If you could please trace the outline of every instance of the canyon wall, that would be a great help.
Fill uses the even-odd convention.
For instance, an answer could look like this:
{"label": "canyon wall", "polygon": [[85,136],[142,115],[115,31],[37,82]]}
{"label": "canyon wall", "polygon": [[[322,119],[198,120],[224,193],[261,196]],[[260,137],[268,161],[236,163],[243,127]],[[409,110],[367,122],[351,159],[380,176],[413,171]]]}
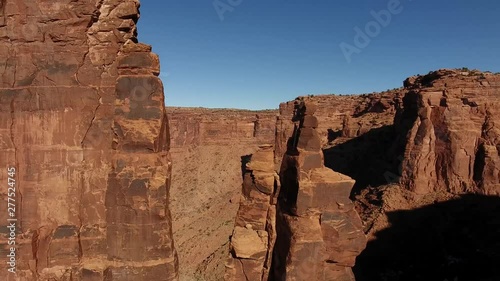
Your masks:
{"label": "canyon wall", "polygon": [[229,248],[228,244],[229,238],[233,231],[235,217],[239,206],[244,165],[251,154],[255,153],[260,145],[271,144],[274,140],[277,110],[261,111],[235,110],[227,109],[185,108],[167,107],[172,143],[171,150],[173,162],[173,173],[171,195],[171,207],[173,215],[173,225],[176,247],[179,253],[181,280],[211,280],[218,281],[223,278]]}
{"label": "canyon wall", "polygon": [[273,142],[275,133],[275,122],[277,114],[277,110],[268,110],[256,111],[232,109],[183,108],[181,107],[168,107],[171,117],[170,121],[171,127],[172,148],[182,148],[197,145],[213,145],[232,144],[236,143],[241,144],[249,144]]}
{"label": "canyon wall", "polygon": [[472,192],[493,195],[500,195],[500,128],[497,123],[500,118],[500,75],[475,71],[439,70],[424,76],[409,78],[404,82],[409,91],[404,100],[402,113],[396,122],[405,146],[402,183],[406,188],[419,194],[425,194],[431,192],[444,191],[456,194]]}
{"label": "canyon wall", "polygon": [[404,82],[406,93],[399,106],[394,125],[396,132],[393,141],[401,168],[393,175],[397,184],[366,187],[357,198],[358,208],[365,222],[365,230],[370,240],[364,252],[358,257],[355,272],[358,281],[400,280],[497,280],[500,246],[496,235],[500,230],[499,164],[498,159],[498,104],[500,99],[499,84],[500,75],[465,69],[456,70],[442,69],[426,75],[411,77]]}
{"label": "canyon wall", "polygon": [[[173,245],[170,214],[168,203],[171,168],[169,152],[169,131],[164,102],[163,86],[159,78],[159,61],[149,46],[136,43],[136,23],[139,17],[139,2],[132,0],[39,1],[1,0],[0,5],[0,57],[4,58],[0,63],[0,148],[2,155],[0,159],[0,182],[7,183],[9,177],[15,180],[15,192],[9,195],[6,188],[0,190],[1,204],[7,211],[7,203],[14,203],[16,212],[8,218],[15,218],[15,230],[0,233],[1,280],[177,280],[177,256]],[[6,270],[12,245],[12,236],[15,236],[16,275]],[[6,229],[7,213],[3,210],[0,214],[1,228]],[[7,174],[7,168],[15,169],[15,173]]]}

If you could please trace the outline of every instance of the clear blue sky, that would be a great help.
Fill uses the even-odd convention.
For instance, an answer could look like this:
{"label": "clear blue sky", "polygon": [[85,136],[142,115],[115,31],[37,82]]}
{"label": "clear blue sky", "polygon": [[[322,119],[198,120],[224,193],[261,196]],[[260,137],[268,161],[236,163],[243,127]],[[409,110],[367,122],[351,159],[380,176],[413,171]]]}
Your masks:
{"label": "clear blue sky", "polygon": [[343,42],[355,47],[355,26],[364,30],[369,22],[375,20],[370,11],[387,10],[389,2],[398,0],[218,0],[222,3],[241,3],[223,14],[224,20],[219,17],[212,0],[142,0],[139,24],[139,41],[153,45],[153,49],[160,57],[167,105],[240,108],[253,109],[277,108],[280,102],[291,100],[300,95],[313,94],[347,94],[366,93],[400,87],[406,77],[417,74],[423,74],[435,69],[465,67],[500,72],[500,0],[400,0],[400,5],[387,26],[372,30],[374,36],[368,45],[352,55],[350,64],[339,46]]}

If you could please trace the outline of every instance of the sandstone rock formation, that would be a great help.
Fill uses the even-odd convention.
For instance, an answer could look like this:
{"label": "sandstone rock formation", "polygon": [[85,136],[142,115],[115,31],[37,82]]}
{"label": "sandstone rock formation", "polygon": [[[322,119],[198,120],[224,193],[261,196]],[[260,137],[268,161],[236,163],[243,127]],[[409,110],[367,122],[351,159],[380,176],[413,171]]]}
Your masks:
{"label": "sandstone rock formation", "polygon": [[500,76],[489,73],[482,73],[475,71],[439,70],[424,76],[408,78],[404,84],[409,91],[404,98],[402,110],[397,121],[398,128],[401,133],[402,142],[405,143],[404,160],[402,170],[402,183],[406,188],[419,194],[424,194],[441,190],[456,194],[471,192],[494,195],[500,195],[500,129],[496,123],[500,117],[498,109],[500,102]]}
{"label": "sandstone rock formation", "polygon": [[[397,89],[380,93],[347,96],[329,95],[305,96],[295,99],[314,103],[318,106],[315,115],[320,121],[317,130],[320,137],[322,146],[326,146],[329,144],[340,144],[353,138],[358,137],[368,132],[372,129],[388,126],[393,124],[396,111],[397,98],[403,95],[404,89]],[[279,105],[279,115],[276,127],[277,128],[276,149],[276,158],[278,163],[286,152],[287,148],[286,144],[290,136],[293,132],[294,125],[292,121],[295,105],[295,101],[289,101]]]}
{"label": "sandstone rock formation", "polygon": [[[402,88],[381,93],[352,96],[345,96],[325,95],[301,97],[297,99],[317,104],[317,110],[315,115],[319,121],[319,126],[317,130],[321,140],[326,166],[336,171],[349,176],[356,180],[352,193],[357,194],[368,185],[375,186],[399,180],[397,176],[402,157],[394,155],[401,154],[394,143],[397,133],[393,124],[397,109],[406,90]],[[278,166],[286,149],[288,139],[293,132],[294,125],[292,121],[294,110],[294,101],[280,104],[280,116],[277,122],[276,153],[276,160]]]}
{"label": "sandstone rock formation", "polygon": [[[0,56],[6,60],[0,60],[0,137],[1,165],[0,181],[7,182],[5,168],[11,166],[16,167],[17,276],[5,270],[0,271],[0,280],[177,280],[177,258],[172,239],[171,218],[168,203],[171,168],[169,152],[169,129],[164,104],[163,86],[158,78],[160,62],[149,46],[136,43],[136,23],[139,17],[139,3],[134,0],[39,1],[1,0],[0,5]],[[6,265],[7,233],[0,235],[1,263]],[[2,206],[7,206],[7,190],[0,190]],[[0,213],[1,225],[7,221],[6,212]]]}
{"label": "sandstone rock formation", "polygon": [[223,278],[229,247],[229,237],[233,232],[235,217],[239,207],[242,179],[242,162],[247,163],[249,155],[254,154],[260,145],[273,143],[277,110],[256,111],[223,109],[189,108],[166,107],[170,123],[171,149],[173,168],[172,186],[170,199],[173,218],[174,238],[179,255],[180,281],[196,280],[219,281]]}
{"label": "sandstone rock formation", "polygon": [[294,132],[287,145],[288,149],[281,164],[280,175],[281,186],[276,223],[277,238],[274,252],[272,270],[273,280],[355,280],[351,268],[355,263],[356,256],[363,250],[366,244],[366,238],[362,230],[361,220],[354,209],[354,205],[349,198],[351,190],[354,184],[354,180],[324,166],[322,148],[319,135],[316,130],[318,126],[318,120],[314,115],[317,106],[312,103],[295,102]]}
{"label": "sandstone rock formation", "polygon": [[231,240],[231,256],[226,266],[227,267],[225,280],[241,281],[255,281],[259,280],[268,281],[272,258],[272,253],[276,237],[275,225],[277,196],[279,192],[279,179],[277,174],[274,169],[274,155],[273,146],[268,146],[261,146],[259,150],[251,156],[250,162],[246,164],[243,181],[242,190],[242,195],[233,233]]}

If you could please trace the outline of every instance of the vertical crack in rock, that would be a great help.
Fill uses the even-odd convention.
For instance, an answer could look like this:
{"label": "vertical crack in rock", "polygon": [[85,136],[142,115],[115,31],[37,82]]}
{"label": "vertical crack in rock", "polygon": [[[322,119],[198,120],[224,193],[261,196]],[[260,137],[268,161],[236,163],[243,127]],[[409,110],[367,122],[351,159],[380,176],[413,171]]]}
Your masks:
{"label": "vertical crack in rock", "polygon": [[238,260],[241,265],[242,271],[245,279],[243,280],[247,281],[251,281],[250,280],[246,272],[245,266],[244,265],[242,261],[243,260]]}
{"label": "vertical crack in rock", "polygon": [[98,23],[101,13],[101,8],[105,0],[99,0],[96,4],[96,5],[87,25],[85,33],[86,33],[86,41],[87,51],[83,54],[81,63],[78,65],[76,71],[74,75],[75,81],[81,86],[82,86],[81,82],[79,80],[78,75],[81,69],[84,65],[87,58],[90,52],[91,44],[91,36],[90,31],[94,25],[94,24]]}
{"label": "vertical crack in rock", "polygon": [[102,102],[102,98],[99,94],[99,89],[101,88],[97,88],[96,93],[96,94],[98,97],[97,101],[98,105],[95,108],[93,112],[93,116],[88,127],[85,132],[83,137],[80,143],[83,150],[84,149],[85,149],[84,143],[87,136],[93,125],[96,118],[97,111],[98,111],[100,107]]}
{"label": "vertical crack in rock", "polygon": [[[74,76],[75,81],[77,82],[79,86],[82,86],[82,84],[79,80],[78,78],[78,74],[81,68],[84,66],[85,62],[86,59],[89,53],[89,50],[88,50],[83,54],[81,63],[79,64],[75,73]],[[89,43],[87,38],[87,47]]]}
{"label": "vertical crack in rock", "polygon": [[78,227],[77,232],[78,254],[78,262],[81,263],[84,255],[83,253],[83,249],[81,235],[83,227],[83,223],[82,216],[83,208],[82,204],[84,196],[85,189],[84,178],[84,173],[83,170],[80,174],[80,184],[81,188],[80,189],[79,200],[78,213]]}
{"label": "vertical crack in rock", "polygon": [[15,88],[17,73],[17,63],[16,63],[13,68],[14,68],[13,77],[13,79],[11,87],[14,88]]}

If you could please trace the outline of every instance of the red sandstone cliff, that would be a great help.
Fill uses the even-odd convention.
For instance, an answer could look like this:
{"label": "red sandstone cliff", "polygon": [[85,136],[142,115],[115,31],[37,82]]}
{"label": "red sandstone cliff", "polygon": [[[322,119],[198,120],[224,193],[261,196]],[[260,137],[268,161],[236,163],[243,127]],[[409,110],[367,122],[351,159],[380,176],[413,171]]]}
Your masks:
{"label": "red sandstone cliff", "polygon": [[397,123],[405,143],[402,184],[407,188],[419,194],[434,192],[441,190],[453,193],[478,192],[483,194],[500,195],[500,139],[499,141],[500,129],[497,124],[500,117],[498,108],[500,104],[500,75],[470,71],[439,70],[424,76],[409,78],[404,82],[409,91],[404,100],[403,109]]}
{"label": "red sandstone cliff", "polygon": [[[0,279],[5,280],[177,280],[177,257],[173,244],[168,198],[171,175],[171,162],[169,154],[169,131],[165,108],[162,82],[158,78],[160,62],[149,46],[135,43],[139,3],[134,0],[37,1],[1,0],[0,5],[0,57],[5,58],[0,61],[0,149],[0,182],[7,182],[7,167],[16,167],[16,188],[15,197],[17,225],[16,240],[17,276],[5,270],[8,233],[0,234],[0,244],[2,249]],[[7,189],[0,189],[2,206],[7,206]],[[0,216],[2,227],[7,221],[7,212],[1,211]]]}
{"label": "red sandstone cliff", "polygon": [[269,110],[257,111],[230,109],[185,108],[179,107],[168,107],[167,109],[171,115],[170,119],[172,144],[172,148],[187,147],[191,145],[217,145],[237,143],[242,144],[269,143],[274,142],[275,128],[275,122],[277,114],[277,110]]}

